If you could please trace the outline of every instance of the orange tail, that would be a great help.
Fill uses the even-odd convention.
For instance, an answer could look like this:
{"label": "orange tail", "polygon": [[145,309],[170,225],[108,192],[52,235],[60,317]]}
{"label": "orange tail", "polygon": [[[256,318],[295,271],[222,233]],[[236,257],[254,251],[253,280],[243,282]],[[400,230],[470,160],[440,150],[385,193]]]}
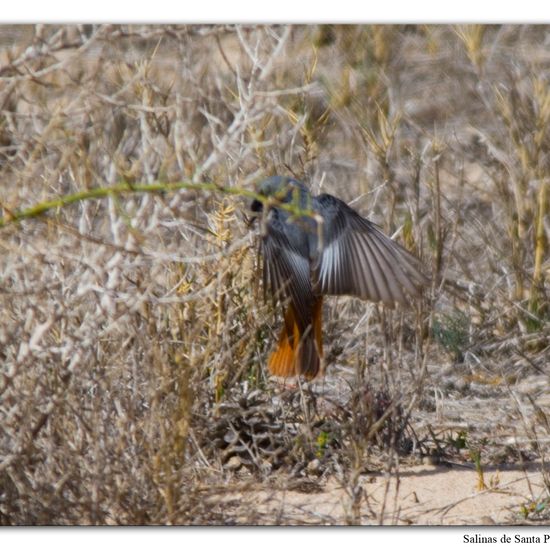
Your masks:
{"label": "orange tail", "polygon": [[270,357],[269,362],[269,369],[275,376],[289,377],[301,374],[312,380],[318,373],[320,369],[320,359],[323,355],[322,344],[322,297],[318,297],[313,305],[312,318],[312,323],[302,333],[297,323],[293,305],[291,303],[285,313],[284,325],[282,329],[277,347]]}

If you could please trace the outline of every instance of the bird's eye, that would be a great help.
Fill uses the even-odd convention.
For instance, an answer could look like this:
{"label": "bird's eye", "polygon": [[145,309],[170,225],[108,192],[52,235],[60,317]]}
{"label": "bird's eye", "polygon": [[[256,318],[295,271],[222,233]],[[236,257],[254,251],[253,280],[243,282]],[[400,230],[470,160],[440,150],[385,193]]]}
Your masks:
{"label": "bird's eye", "polygon": [[263,206],[262,202],[256,199],[255,198],[252,202],[250,207],[251,211],[256,212],[260,212],[263,210]]}

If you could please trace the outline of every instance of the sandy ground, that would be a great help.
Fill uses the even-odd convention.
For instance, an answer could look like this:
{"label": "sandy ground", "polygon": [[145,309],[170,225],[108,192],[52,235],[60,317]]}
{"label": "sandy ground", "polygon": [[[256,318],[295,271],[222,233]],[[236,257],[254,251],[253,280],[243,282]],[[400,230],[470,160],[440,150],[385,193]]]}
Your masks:
{"label": "sandy ground", "polygon": [[[521,508],[541,499],[545,492],[540,464],[532,463],[521,468],[514,466],[493,467],[484,469],[483,478],[485,489],[479,488],[480,478],[475,470],[461,466],[439,466],[423,465],[400,468],[399,476],[378,474],[360,477],[358,486],[364,491],[358,518],[360,524],[413,525],[486,525],[519,524],[527,522]],[[234,506],[236,514],[246,509],[254,508],[260,524],[348,524],[354,516],[351,506],[352,500],[341,484],[332,479],[326,482],[323,492],[308,492],[307,483],[293,490],[251,491],[227,494],[222,498],[229,507]]]}
{"label": "sandy ground", "polygon": [[[529,449],[533,439],[522,418],[535,418],[525,395],[539,395],[542,402],[545,398],[547,383],[541,376],[531,376],[519,381],[512,391],[505,392],[490,385],[469,386],[465,391],[438,401],[434,413],[420,413],[415,421],[418,428],[431,424],[450,436],[462,429],[471,441],[482,442],[481,476],[466,452],[456,452],[457,460],[447,457],[439,464],[430,463],[431,457],[425,457],[423,464],[415,464],[412,457],[407,458],[397,467],[398,473],[385,474],[383,465],[374,466],[372,472],[360,476],[356,484],[359,504],[354,510],[349,480],[344,484],[332,474],[325,479],[292,478],[285,481],[274,474],[262,483],[257,482],[235,488],[228,487],[223,496],[214,497],[212,504],[223,502],[224,516],[238,524],[301,525],[314,524],[343,525],[352,523],[366,525],[511,525],[540,523],[546,515],[548,491],[544,478],[548,481],[547,466],[539,461],[521,463],[509,449]],[[344,405],[349,387],[342,383],[345,373],[340,372],[337,376],[329,375],[317,387],[318,392]],[[431,380],[437,389],[451,376],[459,380],[459,376],[439,367],[433,369]],[[539,444],[546,442],[544,431],[540,429]],[[499,464],[499,454],[505,457],[506,464]],[[524,415],[518,415],[518,406]]]}

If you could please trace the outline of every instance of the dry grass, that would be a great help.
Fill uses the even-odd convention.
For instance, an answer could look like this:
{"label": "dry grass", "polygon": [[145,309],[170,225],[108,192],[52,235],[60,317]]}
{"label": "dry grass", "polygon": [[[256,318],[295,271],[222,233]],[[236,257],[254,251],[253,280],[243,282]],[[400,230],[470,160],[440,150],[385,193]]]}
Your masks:
{"label": "dry grass", "polygon": [[[238,500],[229,504],[212,496],[261,488],[318,491],[335,479],[346,493],[346,523],[386,522],[384,512],[365,514],[369,499],[364,472],[381,470],[398,476],[401,465],[423,459],[463,462],[478,470],[480,489],[486,488],[483,466],[536,460],[545,474],[550,426],[548,419],[549,331],[548,197],[550,134],[548,26],[70,26],[0,27],[0,391],[0,524],[139,524],[288,523],[284,508],[275,516]],[[269,378],[263,366],[278,329],[277,313],[259,297],[254,237],[245,224],[247,201],[238,190],[252,191],[256,181],[271,173],[291,174],[344,199],[422,257],[434,280],[428,297],[408,311],[389,311],[348,298],[332,299],[324,312],[329,373],[324,381],[287,390]],[[545,520],[550,493],[527,499],[510,521]],[[186,189],[142,194],[142,185],[183,183]],[[338,521],[303,513],[302,523]],[[37,205],[50,207],[44,215],[30,209],[16,224],[17,214]],[[111,192],[115,186],[129,186],[124,193]]]}

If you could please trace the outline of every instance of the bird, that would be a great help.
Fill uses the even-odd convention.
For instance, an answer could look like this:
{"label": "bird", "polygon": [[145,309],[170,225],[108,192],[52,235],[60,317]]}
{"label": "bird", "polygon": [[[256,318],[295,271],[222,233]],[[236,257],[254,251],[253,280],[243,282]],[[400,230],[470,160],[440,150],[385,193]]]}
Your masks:
{"label": "bird", "polygon": [[383,233],[377,225],[365,218],[339,198],[329,194],[312,195],[304,183],[292,177],[274,175],[260,182],[256,187],[257,197],[250,204],[251,215],[250,224],[261,217],[260,245],[259,250],[264,298],[283,304],[283,326],[277,343],[268,360],[268,368],[273,375],[286,378],[301,375],[310,381],[320,373],[323,354],[322,335],[322,313],[323,297],[329,295],[348,295],[374,302],[381,302],[390,307],[397,303],[405,305],[421,295],[423,290],[430,282],[419,259]]}

